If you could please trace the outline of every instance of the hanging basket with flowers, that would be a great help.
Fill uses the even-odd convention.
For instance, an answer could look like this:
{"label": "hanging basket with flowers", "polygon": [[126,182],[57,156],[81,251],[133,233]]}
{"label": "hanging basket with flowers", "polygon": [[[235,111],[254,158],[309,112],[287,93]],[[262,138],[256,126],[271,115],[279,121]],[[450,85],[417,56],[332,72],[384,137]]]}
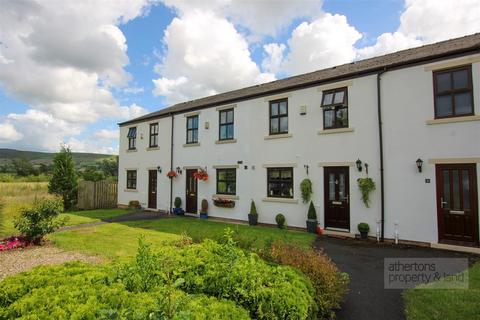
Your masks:
{"label": "hanging basket with flowers", "polygon": [[172,170],[168,172],[166,176],[171,179],[172,179],[178,176],[178,174],[174,171]]}
{"label": "hanging basket with flowers", "polygon": [[227,199],[219,197],[214,197],[213,200],[214,205],[218,207],[229,208],[234,208],[235,206],[235,201],[230,199]]}
{"label": "hanging basket with flowers", "polygon": [[198,180],[203,181],[207,181],[208,179],[208,174],[205,170],[201,169],[198,170],[198,171],[193,174],[193,177]]}

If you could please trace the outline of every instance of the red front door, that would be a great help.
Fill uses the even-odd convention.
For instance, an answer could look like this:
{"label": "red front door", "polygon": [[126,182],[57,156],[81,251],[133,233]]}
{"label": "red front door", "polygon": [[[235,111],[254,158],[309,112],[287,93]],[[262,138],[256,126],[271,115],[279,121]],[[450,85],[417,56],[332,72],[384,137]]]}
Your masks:
{"label": "red front door", "polygon": [[437,203],[438,229],[439,242],[468,245],[478,245],[478,207],[476,173],[476,168],[475,164],[437,164],[436,169]]}
{"label": "red front door", "polygon": [[350,228],[349,201],[349,167],[324,167],[324,192],[325,214],[325,228],[335,228],[349,230]]}

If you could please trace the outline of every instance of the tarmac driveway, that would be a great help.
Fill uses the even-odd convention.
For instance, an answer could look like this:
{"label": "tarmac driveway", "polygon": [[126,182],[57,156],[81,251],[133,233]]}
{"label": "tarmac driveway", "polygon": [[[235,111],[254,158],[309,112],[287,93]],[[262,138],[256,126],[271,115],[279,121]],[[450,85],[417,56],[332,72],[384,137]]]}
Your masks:
{"label": "tarmac driveway", "polygon": [[480,259],[475,255],[428,248],[387,244],[380,244],[350,239],[341,239],[323,236],[316,239],[314,246],[323,249],[337,265],[340,270],[350,275],[350,290],[341,308],[337,314],[338,319],[374,320],[379,319],[399,320],[405,319],[403,300],[401,294],[403,290],[384,289],[384,258],[437,258],[441,257],[456,258],[469,257],[471,262]]}

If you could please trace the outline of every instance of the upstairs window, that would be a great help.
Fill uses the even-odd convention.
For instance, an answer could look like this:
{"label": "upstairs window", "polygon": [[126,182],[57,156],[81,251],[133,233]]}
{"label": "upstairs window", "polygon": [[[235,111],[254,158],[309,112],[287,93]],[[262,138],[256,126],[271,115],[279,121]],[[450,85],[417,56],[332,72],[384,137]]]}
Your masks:
{"label": "upstairs window", "polygon": [[282,100],[270,101],[269,111],[270,119],[270,127],[269,131],[270,135],[281,134],[288,133],[288,99],[280,99]]}
{"label": "upstairs window", "polygon": [[236,169],[217,169],[217,194],[231,195],[235,195],[236,193]]}
{"label": "upstairs window", "polygon": [[137,185],[137,171],[135,170],[127,170],[127,181],[126,188],[135,190]]}
{"label": "upstairs window", "polygon": [[324,129],[347,128],[348,126],[348,95],[347,88],[338,88],[340,89],[329,90],[323,92],[322,103],[321,105],[323,109],[323,125]]}
{"label": "upstairs window", "polygon": [[283,198],[293,198],[293,168],[267,168],[267,193],[268,197]]}
{"label": "upstairs window", "polygon": [[198,122],[199,120],[198,115],[193,116],[187,117],[187,126],[186,139],[186,143],[189,144],[198,143]]}
{"label": "upstairs window", "polygon": [[230,109],[226,110],[221,110],[219,113],[219,140],[230,140],[234,139],[234,111],[233,109]]}
{"label": "upstairs window", "polygon": [[158,147],[158,137],[159,127],[158,123],[152,123],[154,124],[150,124],[150,134],[149,143],[149,147]]}
{"label": "upstairs window", "polygon": [[473,93],[472,86],[471,65],[458,68],[433,72],[434,82],[434,92],[435,118],[444,118],[471,115],[473,115]]}
{"label": "upstairs window", "polygon": [[128,149],[131,150],[135,150],[136,148],[136,143],[137,129],[136,127],[132,127],[131,129],[130,127],[127,135],[128,141]]}

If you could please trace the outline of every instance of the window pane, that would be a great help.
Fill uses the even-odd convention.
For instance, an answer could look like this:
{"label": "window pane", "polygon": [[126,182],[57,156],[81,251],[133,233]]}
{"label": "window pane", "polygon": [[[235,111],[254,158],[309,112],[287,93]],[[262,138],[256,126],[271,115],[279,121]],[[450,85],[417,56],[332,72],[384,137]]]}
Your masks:
{"label": "window pane", "polygon": [[191,118],[187,118],[187,129],[191,129],[193,126],[193,119]]}
{"label": "window pane", "polygon": [[452,86],[451,84],[451,80],[450,73],[445,73],[441,74],[437,74],[436,77],[437,91],[439,92],[451,90]]}
{"label": "window pane", "polygon": [[281,172],[281,178],[284,179],[290,179],[292,176],[292,172],[289,170],[285,170]]}
{"label": "window pane", "polygon": [[463,170],[462,173],[462,180],[463,200],[463,210],[469,210],[470,208],[470,192],[469,187],[470,189],[469,180],[469,174],[468,170]]}
{"label": "window pane", "polygon": [[227,193],[231,194],[235,194],[236,192],[236,186],[234,182],[232,182],[227,184]]}
{"label": "window pane", "polygon": [[339,175],[339,200],[342,201],[346,198],[345,185],[345,175],[341,173]]}
{"label": "window pane", "polygon": [[288,132],[288,117],[285,116],[280,118],[280,132]]}
{"label": "window pane", "polygon": [[278,112],[282,115],[287,114],[287,102],[285,101],[281,102],[280,103],[280,112]]}
{"label": "window pane", "polygon": [[343,127],[347,127],[348,125],[348,109],[346,108],[339,108],[336,113],[337,121],[338,125]]}
{"label": "window pane", "polygon": [[192,131],[193,133],[193,142],[198,142],[198,130],[194,130]]}
{"label": "window pane", "polygon": [[468,86],[468,71],[466,70],[461,70],[453,72],[453,82],[454,80],[453,88],[456,89],[467,88]]}
{"label": "window pane", "polygon": [[278,115],[278,103],[272,103],[271,106],[271,115],[274,116]]}
{"label": "window pane", "polygon": [[331,109],[332,110],[324,110],[324,126],[325,128],[329,128],[333,127],[334,123],[334,120],[335,110]]}
{"label": "window pane", "polygon": [[227,122],[227,117],[226,112],[220,112],[220,123],[223,124]]}
{"label": "window pane", "polygon": [[196,117],[193,117],[193,128],[198,128],[198,116],[194,116]]}
{"label": "window pane", "polygon": [[227,138],[227,130],[225,125],[222,125],[220,128],[220,140],[228,139]]}
{"label": "window pane", "polygon": [[452,205],[453,210],[461,210],[460,205],[460,200],[459,181],[459,171],[457,170],[452,170],[452,174],[453,198],[453,207]]}
{"label": "window pane", "polygon": [[323,103],[323,105],[328,105],[332,104],[333,97],[333,93],[326,93],[328,94],[324,94]]}
{"label": "window pane", "polygon": [[472,113],[473,110],[472,106],[471,95],[468,91],[467,93],[462,93],[456,94],[454,95],[455,103],[455,114],[457,115],[464,114],[468,114]]}
{"label": "window pane", "polygon": [[234,181],[236,176],[236,174],[234,170],[229,170],[227,171],[226,172],[226,176],[227,180],[232,181]]}
{"label": "window pane", "polygon": [[224,170],[219,170],[218,173],[218,180],[226,180],[226,174]]}
{"label": "window pane", "polygon": [[226,126],[227,132],[227,139],[233,139],[234,135],[234,128],[233,124],[229,124],[231,125]]}
{"label": "window pane", "polygon": [[443,171],[443,202],[444,202],[442,206],[444,208],[450,208],[450,183],[449,176],[450,178],[449,172],[450,171],[447,170]]}
{"label": "window pane", "polygon": [[330,201],[334,201],[336,200],[335,189],[335,175],[332,173],[330,173],[329,176],[329,190],[328,195],[329,193],[329,199]]}
{"label": "window pane", "polygon": [[451,97],[452,96],[449,95],[445,96],[438,96],[436,99],[436,116],[441,117],[448,116],[452,115],[452,102]]}
{"label": "window pane", "polygon": [[277,170],[271,170],[269,171],[270,177],[270,179],[278,179],[280,176],[280,172]]}
{"label": "window pane", "polygon": [[343,91],[337,91],[335,94],[334,100],[334,104],[339,104],[344,102],[344,93],[346,93],[342,90]]}
{"label": "window pane", "polygon": [[231,110],[227,112],[227,117],[226,121],[229,123],[233,123],[234,115],[233,110]]}
{"label": "window pane", "polygon": [[273,133],[278,133],[279,128],[278,127],[278,118],[275,118],[270,120],[270,132]]}
{"label": "window pane", "polygon": [[192,142],[193,140],[193,131],[189,130],[188,132],[187,130],[187,142]]}
{"label": "window pane", "polygon": [[218,182],[218,193],[226,193],[227,190],[227,186],[226,182]]}

